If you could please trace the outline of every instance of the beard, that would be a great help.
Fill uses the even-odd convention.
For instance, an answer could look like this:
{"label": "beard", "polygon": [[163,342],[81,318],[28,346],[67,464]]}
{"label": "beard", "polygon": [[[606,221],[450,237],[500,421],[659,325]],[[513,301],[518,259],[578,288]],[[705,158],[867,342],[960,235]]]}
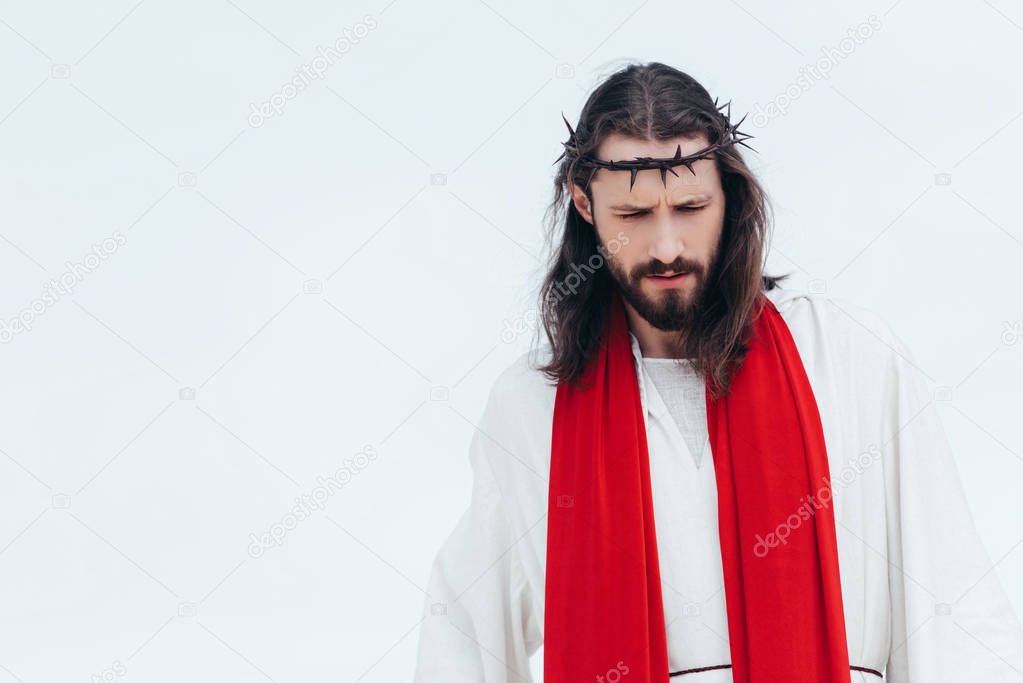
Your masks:
{"label": "beard", "polygon": [[[609,270],[623,297],[642,318],[659,330],[680,332],[676,345],[681,347],[685,332],[694,327],[704,306],[708,291],[708,276],[716,263],[718,250],[717,245],[706,264],[698,261],[678,256],[670,265],[656,260],[640,264],[627,271],[613,253],[607,259]],[[691,281],[681,287],[661,290],[651,296],[642,290],[643,278],[648,275],[670,272],[688,271]]]}

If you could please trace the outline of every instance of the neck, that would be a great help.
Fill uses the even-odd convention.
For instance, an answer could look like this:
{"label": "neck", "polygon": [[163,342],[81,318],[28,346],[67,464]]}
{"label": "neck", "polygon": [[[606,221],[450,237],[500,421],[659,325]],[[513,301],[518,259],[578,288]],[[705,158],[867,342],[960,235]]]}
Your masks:
{"label": "neck", "polygon": [[623,301],[630,330],[637,338],[643,358],[679,358],[683,356],[679,348],[680,338],[680,331],[664,331],[653,326],[634,309],[629,302]]}

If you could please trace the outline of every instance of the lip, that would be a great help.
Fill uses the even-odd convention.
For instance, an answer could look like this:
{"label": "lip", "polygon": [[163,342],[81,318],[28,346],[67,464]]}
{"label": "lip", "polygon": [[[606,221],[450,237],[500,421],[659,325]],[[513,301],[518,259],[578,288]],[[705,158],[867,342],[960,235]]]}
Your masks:
{"label": "lip", "polygon": [[692,273],[687,272],[675,275],[670,277],[649,275],[644,277],[648,281],[656,287],[664,289],[677,287],[687,282]]}

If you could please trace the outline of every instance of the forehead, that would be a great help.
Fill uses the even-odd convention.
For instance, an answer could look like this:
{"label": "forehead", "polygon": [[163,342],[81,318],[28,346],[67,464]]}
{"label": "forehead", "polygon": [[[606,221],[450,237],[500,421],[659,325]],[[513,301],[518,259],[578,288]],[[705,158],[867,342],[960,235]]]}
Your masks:
{"label": "forehead", "polygon": [[[667,187],[662,183],[660,169],[645,169],[638,172],[635,183],[630,191],[630,171],[599,169],[593,177],[591,186],[602,201],[613,202],[627,199],[639,202],[655,203],[663,196],[675,202],[693,193],[713,193],[721,187],[716,163],[713,158],[704,158],[693,163],[693,174],[684,164],[672,167],[678,177],[667,171],[666,176]],[[612,133],[605,138],[597,150],[597,157],[603,160],[626,161],[639,157],[665,158],[674,156],[679,145],[683,156],[697,152],[709,145],[708,139],[702,134],[655,141],[625,136],[618,133]]]}

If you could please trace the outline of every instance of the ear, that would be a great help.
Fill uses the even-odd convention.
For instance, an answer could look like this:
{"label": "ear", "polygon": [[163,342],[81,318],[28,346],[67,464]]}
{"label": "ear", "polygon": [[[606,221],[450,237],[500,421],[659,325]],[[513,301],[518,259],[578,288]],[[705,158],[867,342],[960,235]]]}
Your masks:
{"label": "ear", "polygon": [[572,199],[576,209],[585,220],[592,225],[594,223],[593,219],[591,202],[581,187],[574,183],[570,183],[570,188]]}

